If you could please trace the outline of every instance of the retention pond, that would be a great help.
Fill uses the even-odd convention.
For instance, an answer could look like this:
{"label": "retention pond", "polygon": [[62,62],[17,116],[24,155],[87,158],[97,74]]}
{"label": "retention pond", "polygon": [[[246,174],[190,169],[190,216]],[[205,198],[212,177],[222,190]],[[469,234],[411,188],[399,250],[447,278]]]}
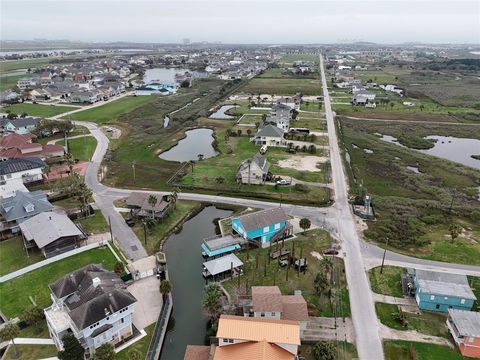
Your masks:
{"label": "retention pond", "polygon": [[193,160],[197,161],[200,154],[205,159],[213,157],[217,155],[217,151],[213,148],[212,143],[214,141],[213,130],[209,129],[200,128],[191,130],[185,132],[186,137],[180,140],[177,145],[164,152],[160,153],[159,157],[165,160],[181,162]]}

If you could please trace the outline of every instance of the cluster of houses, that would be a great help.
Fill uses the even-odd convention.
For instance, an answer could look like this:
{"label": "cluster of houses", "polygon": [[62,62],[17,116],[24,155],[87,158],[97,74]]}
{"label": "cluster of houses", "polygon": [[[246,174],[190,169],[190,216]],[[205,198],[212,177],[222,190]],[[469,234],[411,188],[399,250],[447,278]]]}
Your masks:
{"label": "cluster of houses", "polygon": [[410,293],[414,296],[420,310],[442,312],[448,314],[447,325],[449,332],[463,356],[480,358],[480,312],[472,310],[477,299],[469,284],[467,276],[459,274],[432,271],[417,269],[408,269],[408,274],[403,279],[404,287],[408,288]]}
{"label": "cluster of houses", "polygon": [[106,60],[98,60],[87,62],[80,62],[69,64],[48,65],[44,67],[30,70],[28,75],[18,80],[16,86],[19,92],[10,89],[0,93],[0,103],[14,103],[22,100],[29,100],[37,102],[49,102],[53,101],[69,103],[92,103],[116,96],[126,91],[127,79],[131,72],[127,59],[123,57],[116,57]]}

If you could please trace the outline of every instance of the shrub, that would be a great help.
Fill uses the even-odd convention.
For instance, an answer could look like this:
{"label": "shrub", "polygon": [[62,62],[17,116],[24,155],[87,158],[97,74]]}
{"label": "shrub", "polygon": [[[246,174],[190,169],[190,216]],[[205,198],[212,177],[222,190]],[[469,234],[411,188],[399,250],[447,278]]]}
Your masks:
{"label": "shrub", "polygon": [[310,190],[307,185],[303,184],[300,184],[298,183],[294,185],[294,189],[299,192],[308,193]]}

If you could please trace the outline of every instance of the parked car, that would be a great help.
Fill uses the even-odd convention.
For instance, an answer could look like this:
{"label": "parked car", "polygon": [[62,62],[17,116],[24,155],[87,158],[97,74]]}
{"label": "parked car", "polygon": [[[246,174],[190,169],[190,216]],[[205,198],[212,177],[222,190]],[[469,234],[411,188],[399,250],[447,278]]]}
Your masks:
{"label": "parked car", "polygon": [[263,145],[260,149],[259,151],[262,155],[266,153],[268,149],[268,146],[267,145]]}
{"label": "parked car", "polygon": [[338,255],[339,251],[333,248],[330,248],[323,251],[324,256],[325,255]]}
{"label": "parked car", "polygon": [[279,185],[290,185],[290,181],[289,181],[285,179],[279,178],[276,180],[276,184]]}
{"label": "parked car", "polygon": [[126,218],[125,220],[126,224],[130,227],[133,227],[135,225],[135,221],[131,218]]}

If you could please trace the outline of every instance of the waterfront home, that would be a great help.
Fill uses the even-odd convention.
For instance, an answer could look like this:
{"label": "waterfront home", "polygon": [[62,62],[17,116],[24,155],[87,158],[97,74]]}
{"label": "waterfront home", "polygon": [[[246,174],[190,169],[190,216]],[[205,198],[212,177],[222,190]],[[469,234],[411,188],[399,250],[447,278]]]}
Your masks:
{"label": "waterfront home", "polygon": [[242,271],[243,263],[235,254],[230,253],[230,254],[217,258],[208,261],[203,263],[203,267],[204,269],[202,274],[205,279],[213,279],[213,281],[221,280],[235,276],[239,276]]}
{"label": "waterfront home", "polygon": [[237,171],[236,178],[237,182],[244,184],[264,184],[269,176],[270,163],[259,153],[257,153],[251,158],[243,161],[239,167]]}
{"label": "waterfront home", "polygon": [[222,315],[219,320],[216,338],[216,346],[200,348],[196,347],[195,349],[187,348],[188,353],[194,351],[198,355],[194,360],[205,360],[209,359],[216,360],[267,360],[271,359],[280,360],[292,360],[296,359],[300,342],[300,337],[299,324],[295,321],[249,318],[240,316]]}
{"label": "waterfront home", "polygon": [[31,192],[16,191],[14,196],[0,199],[0,213],[3,217],[3,220],[0,224],[0,232],[7,232],[16,233],[20,230],[19,225],[26,220],[43,212],[51,211],[53,209],[53,205],[47,200],[47,196],[40,190]]}
{"label": "waterfront home", "polygon": [[288,217],[285,213],[283,208],[279,207],[276,207],[255,212],[232,218],[231,222],[233,231],[245,239],[253,242],[263,247],[269,246],[270,242],[274,242],[293,234],[293,228],[289,222]]}
{"label": "waterfront home", "polygon": [[0,161],[0,182],[7,182],[14,181],[18,179],[22,180],[23,183],[27,183],[39,181],[43,180],[43,173],[42,169],[47,165],[40,158],[36,157],[25,157],[23,158],[15,159],[11,159],[4,161]]}
{"label": "waterfront home", "polygon": [[23,117],[25,118],[12,119],[14,120],[6,119],[0,119],[0,131],[6,133],[14,133],[22,135],[30,133],[36,129],[42,119],[38,117]]}
{"label": "waterfront home", "polygon": [[165,84],[155,83],[151,83],[137,88],[135,91],[135,95],[139,96],[152,95],[161,95],[163,96],[172,94],[176,92],[176,88],[173,86]]}
{"label": "waterfront home", "polygon": [[280,146],[286,146],[287,142],[284,138],[284,131],[278,127],[270,124],[259,128],[257,132],[251,140],[257,145]]}
{"label": "waterfront home", "polygon": [[448,312],[447,326],[450,334],[452,336],[462,355],[467,357],[480,358],[480,312],[466,311],[465,310],[449,309]]}
{"label": "waterfront home", "polygon": [[443,312],[447,313],[449,309],[471,310],[476,298],[468,283],[468,279],[465,275],[415,269],[413,275],[413,281],[415,289],[415,298],[420,309],[425,310]]}
{"label": "waterfront home", "polygon": [[163,219],[174,205],[174,203],[171,199],[169,195],[165,195],[160,198],[156,197],[157,201],[156,200],[155,204],[150,204],[149,201],[150,194],[137,192],[132,192],[127,199],[126,202],[127,207],[131,209],[131,213],[139,217],[148,217],[158,219]]}
{"label": "waterfront home", "polygon": [[19,226],[23,236],[24,246],[28,255],[28,249],[37,248],[40,250],[44,257],[48,258],[79,247],[86,236],[68,217],[65,213],[49,212],[40,213],[20,223]]}
{"label": "waterfront home", "polygon": [[63,349],[62,337],[69,332],[74,335],[86,351],[86,355],[91,358],[97,348],[107,342],[114,345],[130,339],[133,334],[132,320],[136,299],[127,289],[124,283],[115,273],[108,271],[101,265],[92,264],[64,276],[49,286],[51,293],[52,305],[44,310],[49,333],[59,351]]}
{"label": "waterfront home", "polygon": [[204,239],[201,245],[202,250],[203,250],[202,254],[204,257],[213,258],[226,255],[240,249],[243,242],[244,244],[244,239],[239,237],[234,237],[231,235],[224,236],[216,236],[208,239]]}
{"label": "waterfront home", "polygon": [[251,300],[244,302],[243,307],[244,316],[248,317],[263,318],[279,320],[285,320],[298,321],[300,326],[301,337],[306,328],[308,320],[308,315],[307,304],[300,291],[296,291],[294,295],[282,295],[278,286],[253,286],[251,290],[252,293]]}

